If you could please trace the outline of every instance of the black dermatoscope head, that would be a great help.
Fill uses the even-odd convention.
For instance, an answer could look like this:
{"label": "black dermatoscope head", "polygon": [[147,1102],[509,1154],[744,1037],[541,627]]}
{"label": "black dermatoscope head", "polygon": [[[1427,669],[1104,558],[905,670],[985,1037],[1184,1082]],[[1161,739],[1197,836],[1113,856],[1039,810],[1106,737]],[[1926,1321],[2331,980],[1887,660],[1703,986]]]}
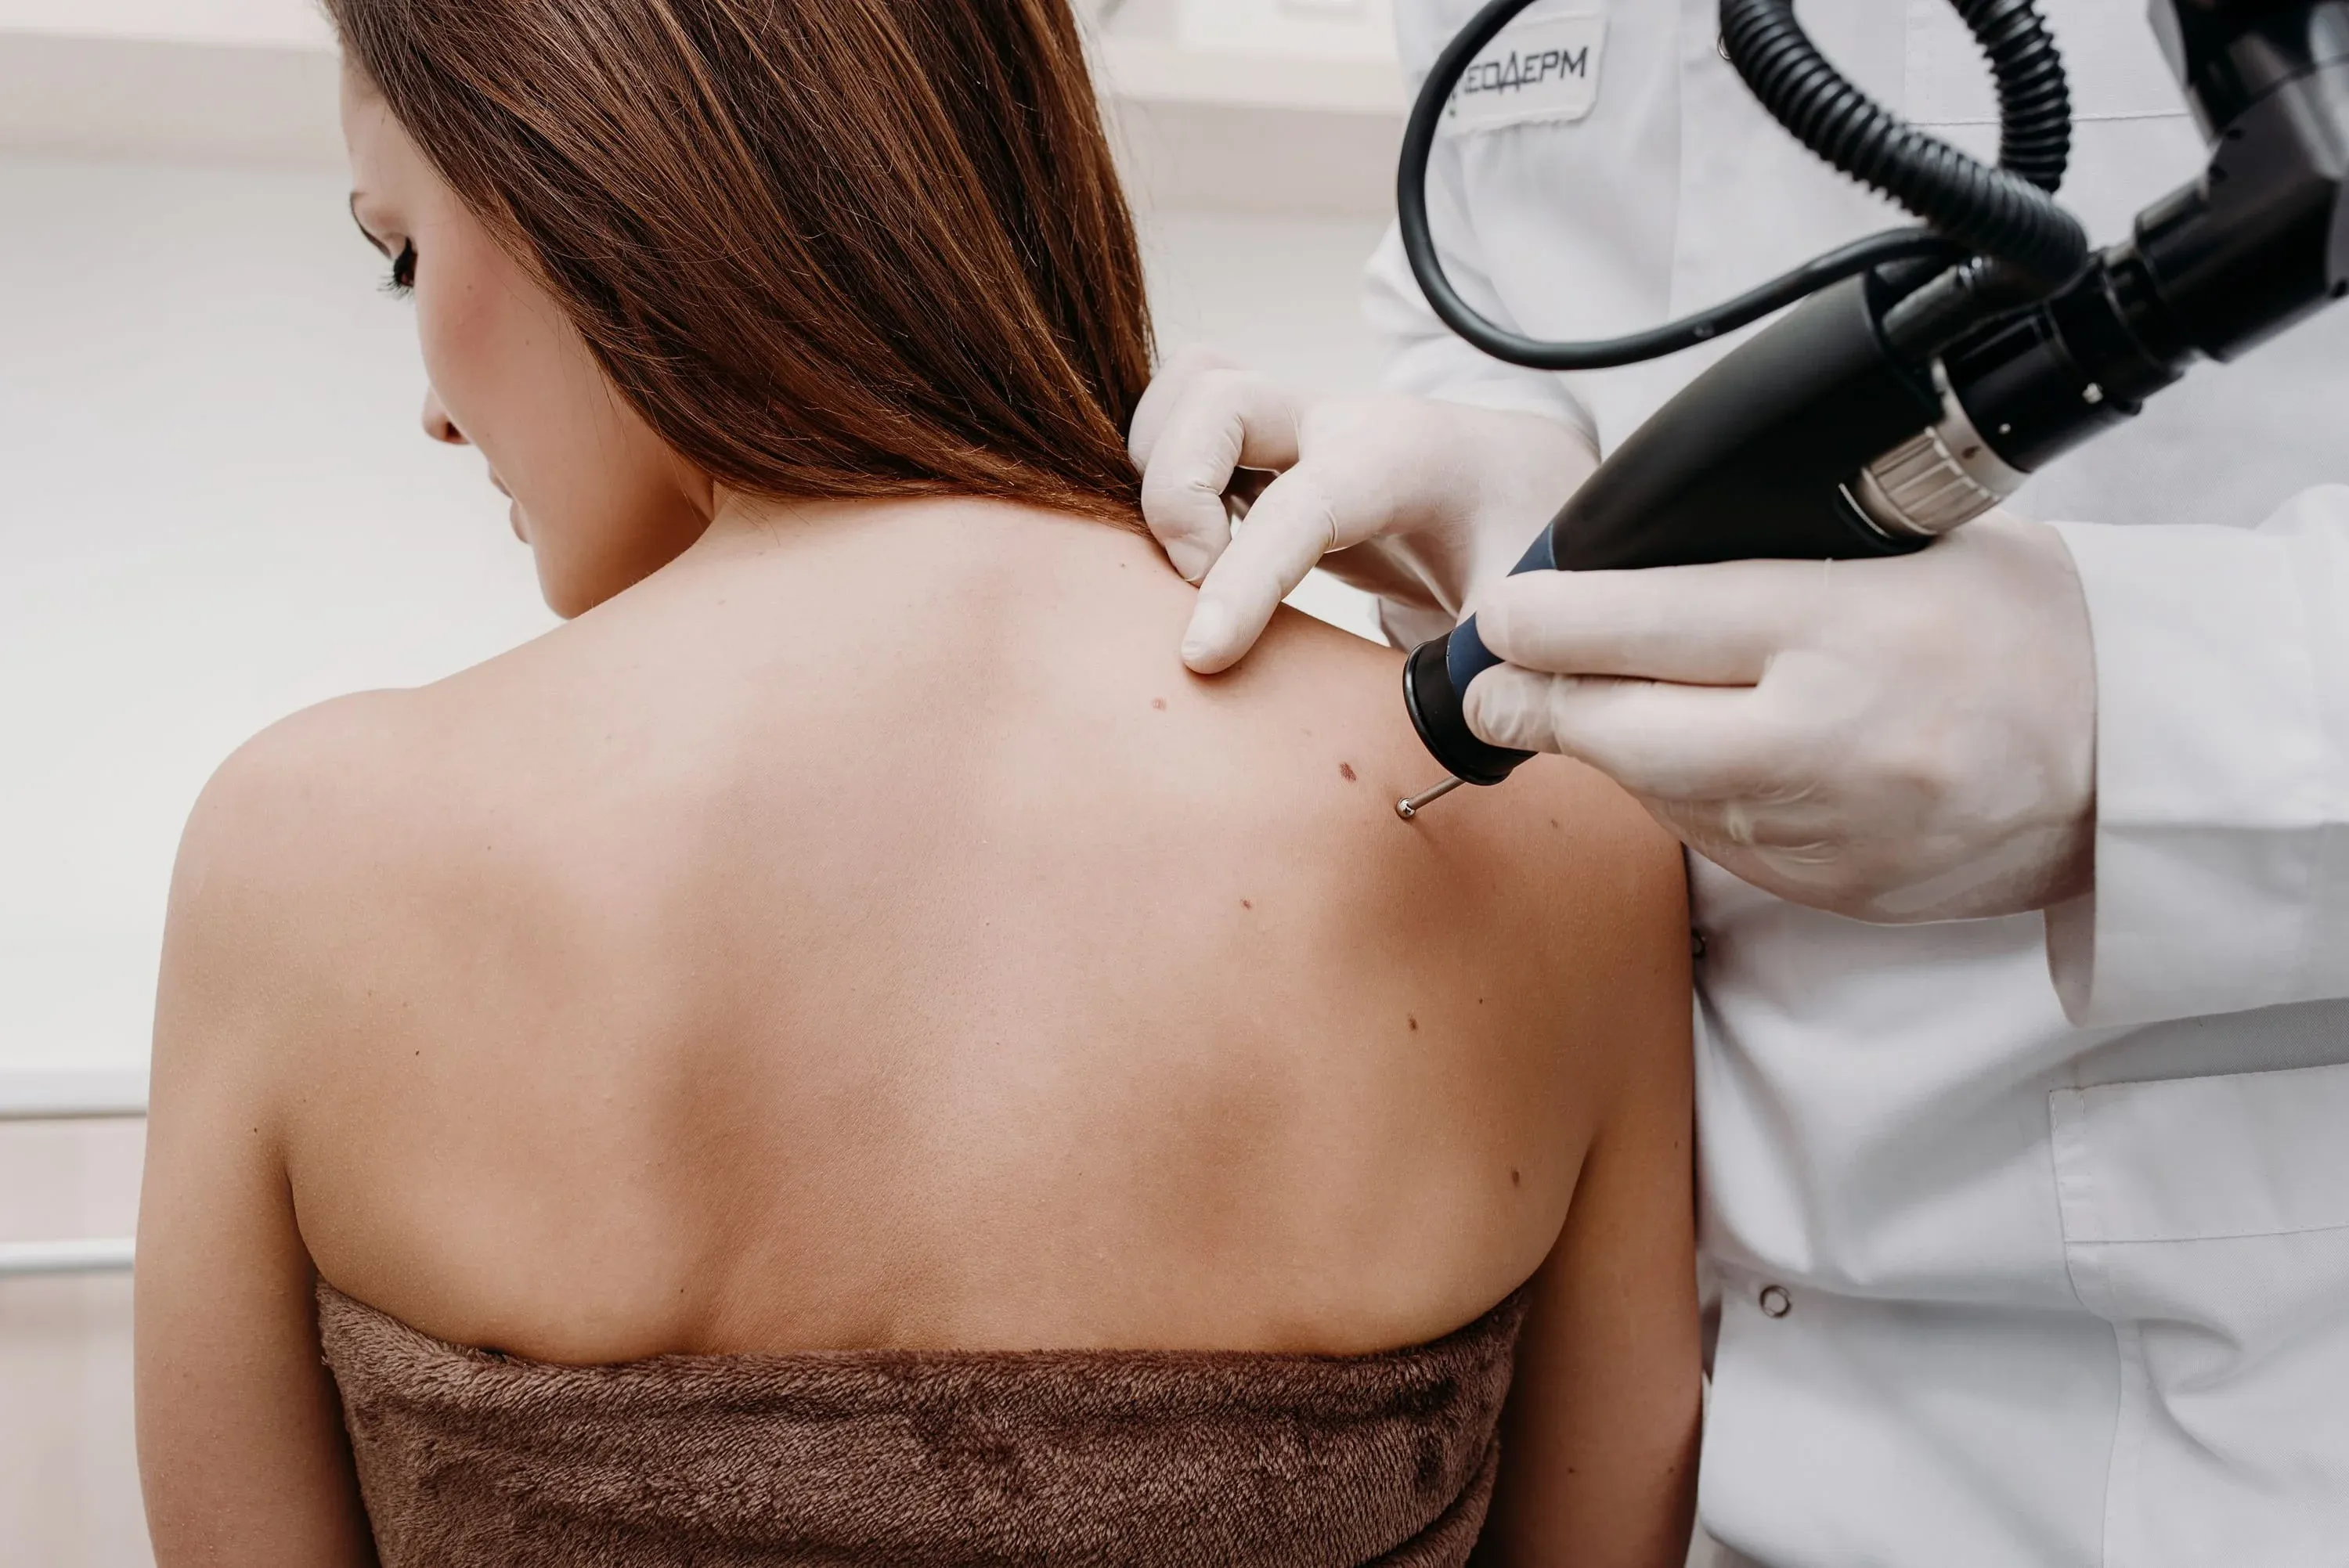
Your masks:
{"label": "black dermatoscope head", "polygon": [[[1850,559],[1908,553],[1992,508],[2044,463],[2130,417],[2199,357],[2228,360],[2349,292],[2349,0],[2152,0],[2152,24],[2214,152],[2204,176],[2141,213],[2128,240],[2093,254],[2077,222],[2052,200],[2068,161],[2071,114],[2061,59],[2031,0],[1951,0],[1988,57],[2001,103],[2001,161],[1992,169],[1894,119],[1833,71],[1793,18],[1793,0],[1722,0],[1722,39],[1733,65],[1771,114],[1826,160],[1904,205],[1926,224],[1859,241],[1704,314],[1609,343],[1546,344],[1498,329],[1462,301],[1444,277],[1427,215],[1426,166],[1458,77],[1531,0],[1492,0],[1440,56],[1407,125],[1397,198],[1403,246],[1429,304],[1454,330],[1495,358],[1549,371],[1605,368],[1679,352],[1801,300],[1801,306],[1711,367],[1624,442],[1574,495],[1515,570],[1622,569],[1754,558]],[[1471,622],[1414,650],[1405,665],[1405,701],[1423,741],[1456,780],[1496,785],[1530,754],[1490,746],[1468,730],[1462,706],[1470,681],[1495,663]],[[1435,790],[1398,808],[1409,818]]]}

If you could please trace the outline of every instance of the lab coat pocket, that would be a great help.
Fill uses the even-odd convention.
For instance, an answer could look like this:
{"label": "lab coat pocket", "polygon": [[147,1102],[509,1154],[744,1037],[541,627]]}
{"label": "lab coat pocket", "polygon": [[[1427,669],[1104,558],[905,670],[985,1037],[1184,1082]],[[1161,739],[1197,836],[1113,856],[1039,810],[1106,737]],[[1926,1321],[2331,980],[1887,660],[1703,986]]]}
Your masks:
{"label": "lab coat pocket", "polygon": [[2106,1497],[2104,1563],[2110,1568],[2202,1568],[2220,1563],[2284,1568],[2349,1562],[2349,1063],[2325,1067],[2062,1090],[2050,1095],[2054,1162],[2068,1268],[2082,1303],[2114,1326],[2121,1357],[2121,1400]]}

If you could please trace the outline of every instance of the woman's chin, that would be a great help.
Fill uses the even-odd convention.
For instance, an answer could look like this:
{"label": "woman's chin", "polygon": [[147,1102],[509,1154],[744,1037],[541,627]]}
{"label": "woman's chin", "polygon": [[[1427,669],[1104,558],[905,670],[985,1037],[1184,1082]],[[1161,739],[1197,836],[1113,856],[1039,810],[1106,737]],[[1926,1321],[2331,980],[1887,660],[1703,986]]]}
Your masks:
{"label": "woman's chin", "polygon": [[531,542],[524,513],[518,500],[512,500],[510,504],[509,516],[510,527],[517,540],[526,544]]}

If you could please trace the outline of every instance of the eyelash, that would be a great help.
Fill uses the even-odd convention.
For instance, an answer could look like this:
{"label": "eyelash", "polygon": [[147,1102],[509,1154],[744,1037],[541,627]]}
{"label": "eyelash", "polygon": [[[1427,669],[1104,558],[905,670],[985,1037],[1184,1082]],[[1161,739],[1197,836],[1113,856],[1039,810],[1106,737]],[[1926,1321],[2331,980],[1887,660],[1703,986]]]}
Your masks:
{"label": "eyelash", "polygon": [[418,254],[412,242],[404,242],[400,251],[392,262],[389,274],[383,286],[386,293],[398,297],[405,297],[413,292]]}

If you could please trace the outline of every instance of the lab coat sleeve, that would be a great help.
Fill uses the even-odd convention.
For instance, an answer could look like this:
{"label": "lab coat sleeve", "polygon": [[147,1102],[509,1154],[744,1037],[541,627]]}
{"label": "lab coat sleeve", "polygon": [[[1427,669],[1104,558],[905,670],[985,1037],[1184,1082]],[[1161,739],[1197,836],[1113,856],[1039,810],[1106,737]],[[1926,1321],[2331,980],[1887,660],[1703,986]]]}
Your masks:
{"label": "lab coat sleeve", "polygon": [[2349,995],[2349,486],[2304,491],[2259,529],[2058,524],[2079,570],[2091,623],[2098,674],[2095,892],[2047,913],[2050,967],[2068,1014],[2082,1026],[2124,1026]]}
{"label": "lab coat sleeve", "polygon": [[[1399,231],[1391,224],[1364,272],[1363,308],[1367,322],[1386,353],[1381,382],[1387,390],[1489,408],[1544,415],[1574,427],[1596,450],[1599,437],[1592,414],[1557,375],[1511,366],[1485,355],[1450,331],[1428,306],[1403,251]],[[1492,286],[1477,259],[1455,240],[1439,240],[1439,252],[1452,286],[1483,316],[1512,330],[1522,330]],[[1430,196],[1437,234],[1463,230],[1455,183],[1446,177],[1445,160],[1431,171]]]}

